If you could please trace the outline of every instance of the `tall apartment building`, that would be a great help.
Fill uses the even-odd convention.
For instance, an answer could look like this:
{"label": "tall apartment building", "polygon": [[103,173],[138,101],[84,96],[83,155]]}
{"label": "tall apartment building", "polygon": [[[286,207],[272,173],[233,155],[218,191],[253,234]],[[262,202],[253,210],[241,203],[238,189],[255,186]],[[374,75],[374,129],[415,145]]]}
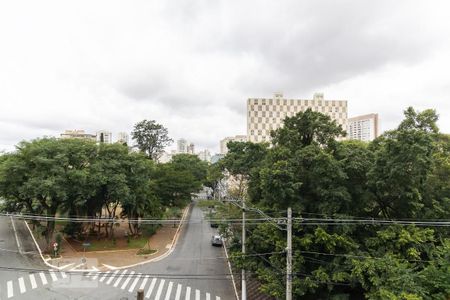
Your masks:
{"label": "tall apartment building", "polygon": [[205,150],[198,152],[197,156],[198,156],[200,160],[207,162],[211,162],[211,155],[209,150],[207,149],[206,148]]}
{"label": "tall apartment building", "polygon": [[220,152],[221,154],[225,154],[228,152],[227,143],[231,141],[244,142],[248,141],[247,140],[247,136],[245,135],[237,135],[233,137],[227,137],[221,140],[220,143]]}
{"label": "tall apartment building", "polygon": [[117,135],[117,140],[116,142],[123,144],[127,144],[128,146],[129,141],[129,137],[128,133],[124,132],[119,132]]}
{"label": "tall apartment building", "polygon": [[284,98],[282,93],[275,93],[274,98],[249,98],[247,102],[247,131],[248,141],[253,142],[259,142],[270,141],[270,132],[280,127],[286,117],[290,117],[309,108],[322,113],[328,115],[345,129],[347,128],[347,100],[325,100],[323,93],[315,93],[312,99],[292,99]]}
{"label": "tall apartment building", "polygon": [[187,140],[183,139],[179,139],[178,141],[177,139],[177,148],[176,152],[179,153],[187,153],[187,150],[188,144]]}
{"label": "tall apartment building", "polygon": [[97,141],[98,143],[102,143],[111,144],[112,142],[112,133],[108,131],[104,130],[100,130],[102,131],[97,131],[96,136]]}
{"label": "tall apartment building", "polygon": [[82,139],[94,141],[96,141],[96,135],[87,133],[83,130],[65,130],[65,132],[60,134],[60,138],[65,139],[69,138]]}
{"label": "tall apartment building", "polygon": [[182,138],[182,139],[177,140],[177,148],[176,152],[179,153],[183,153],[194,154],[195,152],[195,145]]}
{"label": "tall apartment building", "polygon": [[349,140],[350,139],[365,141],[371,141],[378,137],[379,133],[379,127],[378,114],[370,114],[353,117],[348,119],[348,125],[347,130]]}

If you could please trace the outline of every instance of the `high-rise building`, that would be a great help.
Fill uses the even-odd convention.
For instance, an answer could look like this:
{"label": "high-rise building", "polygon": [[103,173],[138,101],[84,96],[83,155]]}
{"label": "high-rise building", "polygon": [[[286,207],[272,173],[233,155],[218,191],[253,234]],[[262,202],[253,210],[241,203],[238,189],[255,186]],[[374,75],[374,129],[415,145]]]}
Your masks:
{"label": "high-rise building", "polygon": [[348,119],[348,124],[347,128],[348,138],[351,139],[365,141],[371,141],[379,136],[379,129],[378,114],[370,114],[353,117]]}
{"label": "high-rise building", "polygon": [[178,141],[177,139],[177,153],[187,153],[188,151],[188,144],[187,140],[183,139],[179,139]]}
{"label": "high-rise building", "polygon": [[178,154],[182,153],[195,154],[195,146],[194,144],[189,142],[185,139],[182,138],[182,139],[177,140],[177,147],[176,151]]}
{"label": "high-rise building", "polygon": [[189,145],[187,147],[187,153],[190,154],[195,154],[195,145],[193,143],[189,143]]}
{"label": "high-rise building", "polygon": [[129,141],[129,137],[128,133],[124,132],[119,132],[117,135],[117,141],[115,142],[128,145]]}
{"label": "high-rise building", "polygon": [[65,130],[65,132],[60,134],[60,138],[65,139],[69,138],[82,139],[87,140],[96,141],[96,135],[87,133],[83,130]]}
{"label": "high-rise building", "polygon": [[284,98],[282,93],[275,93],[274,98],[249,98],[247,102],[247,131],[248,141],[253,142],[266,142],[270,141],[270,132],[280,127],[286,117],[290,117],[309,108],[315,111],[328,115],[339,124],[345,130],[347,126],[347,100],[325,100],[323,93],[318,93],[314,94],[313,99],[290,99]]}
{"label": "high-rise building", "polygon": [[227,143],[231,141],[244,142],[248,141],[247,140],[247,136],[245,135],[237,135],[233,137],[227,137],[221,140],[220,143],[220,152],[221,154],[225,154],[228,152]]}
{"label": "high-rise building", "polygon": [[200,160],[207,162],[211,162],[211,155],[209,150],[208,149],[204,149],[206,150],[201,151],[197,154]]}
{"label": "high-rise building", "polygon": [[98,143],[102,143],[111,144],[112,142],[112,133],[108,131],[104,130],[100,130],[102,131],[97,131],[96,135],[96,139]]}

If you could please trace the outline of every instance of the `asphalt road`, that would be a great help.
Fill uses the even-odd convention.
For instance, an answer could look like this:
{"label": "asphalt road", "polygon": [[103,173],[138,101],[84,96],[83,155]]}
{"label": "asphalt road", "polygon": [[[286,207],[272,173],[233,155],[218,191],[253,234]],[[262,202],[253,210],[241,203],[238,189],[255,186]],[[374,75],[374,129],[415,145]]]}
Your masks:
{"label": "asphalt road", "polygon": [[204,218],[203,213],[198,207],[193,207],[188,222],[185,226],[178,240],[177,246],[171,254],[163,260],[127,269],[110,271],[106,273],[74,274],[69,272],[51,271],[41,261],[23,223],[19,220],[14,222],[19,242],[17,243],[11,219],[6,217],[0,217],[0,266],[17,268],[36,269],[34,272],[0,269],[0,300],[7,299],[135,299],[138,288],[144,289],[144,299],[171,300],[233,300],[235,297],[223,248],[211,246],[210,237],[216,232]]}

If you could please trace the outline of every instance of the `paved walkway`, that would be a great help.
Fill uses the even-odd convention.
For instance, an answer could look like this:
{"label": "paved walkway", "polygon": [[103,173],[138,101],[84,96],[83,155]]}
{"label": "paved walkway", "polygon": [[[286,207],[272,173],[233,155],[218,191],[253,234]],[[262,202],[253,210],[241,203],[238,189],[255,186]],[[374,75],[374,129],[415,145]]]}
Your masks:
{"label": "paved walkway", "polygon": [[151,249],[156,250],[156,253],[149,255],[136,255],[138,249],[120,250],[96,251],[89,251],[85,253],[76,251],[65,239],[62,244],[62,249],[61,258],[49,260],[48,262],[56,266],[61,267],[65,270],[75,269],[80,270],[84,269],[103,270],[103,271],[144,262],[148,260],[156,258],[166,253],[170,248],[177,229],[170,225],[164,225],[151,237],[149,242]]}

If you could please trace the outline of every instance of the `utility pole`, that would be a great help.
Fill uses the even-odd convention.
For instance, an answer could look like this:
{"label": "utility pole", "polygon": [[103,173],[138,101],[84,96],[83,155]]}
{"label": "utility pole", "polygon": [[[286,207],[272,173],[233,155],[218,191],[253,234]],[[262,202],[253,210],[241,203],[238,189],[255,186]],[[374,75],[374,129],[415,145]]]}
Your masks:
{"label": "utility pole", "polygon": [[286,285],[286,300],[292,300],[292,210],[289,206],[287,213],[287,264]]}
{"label": "utility pole", "polygon": [[[243,197],[242,204],[242,252],[243,256],[245,255],[246,251],[245,243],[246,239],[246,233],[245,222],[246,212],[245,197]],[[245,269],[243,267],[242,271],[242,275],[241,292],[241,300],[247,300],[246,278]]]}

